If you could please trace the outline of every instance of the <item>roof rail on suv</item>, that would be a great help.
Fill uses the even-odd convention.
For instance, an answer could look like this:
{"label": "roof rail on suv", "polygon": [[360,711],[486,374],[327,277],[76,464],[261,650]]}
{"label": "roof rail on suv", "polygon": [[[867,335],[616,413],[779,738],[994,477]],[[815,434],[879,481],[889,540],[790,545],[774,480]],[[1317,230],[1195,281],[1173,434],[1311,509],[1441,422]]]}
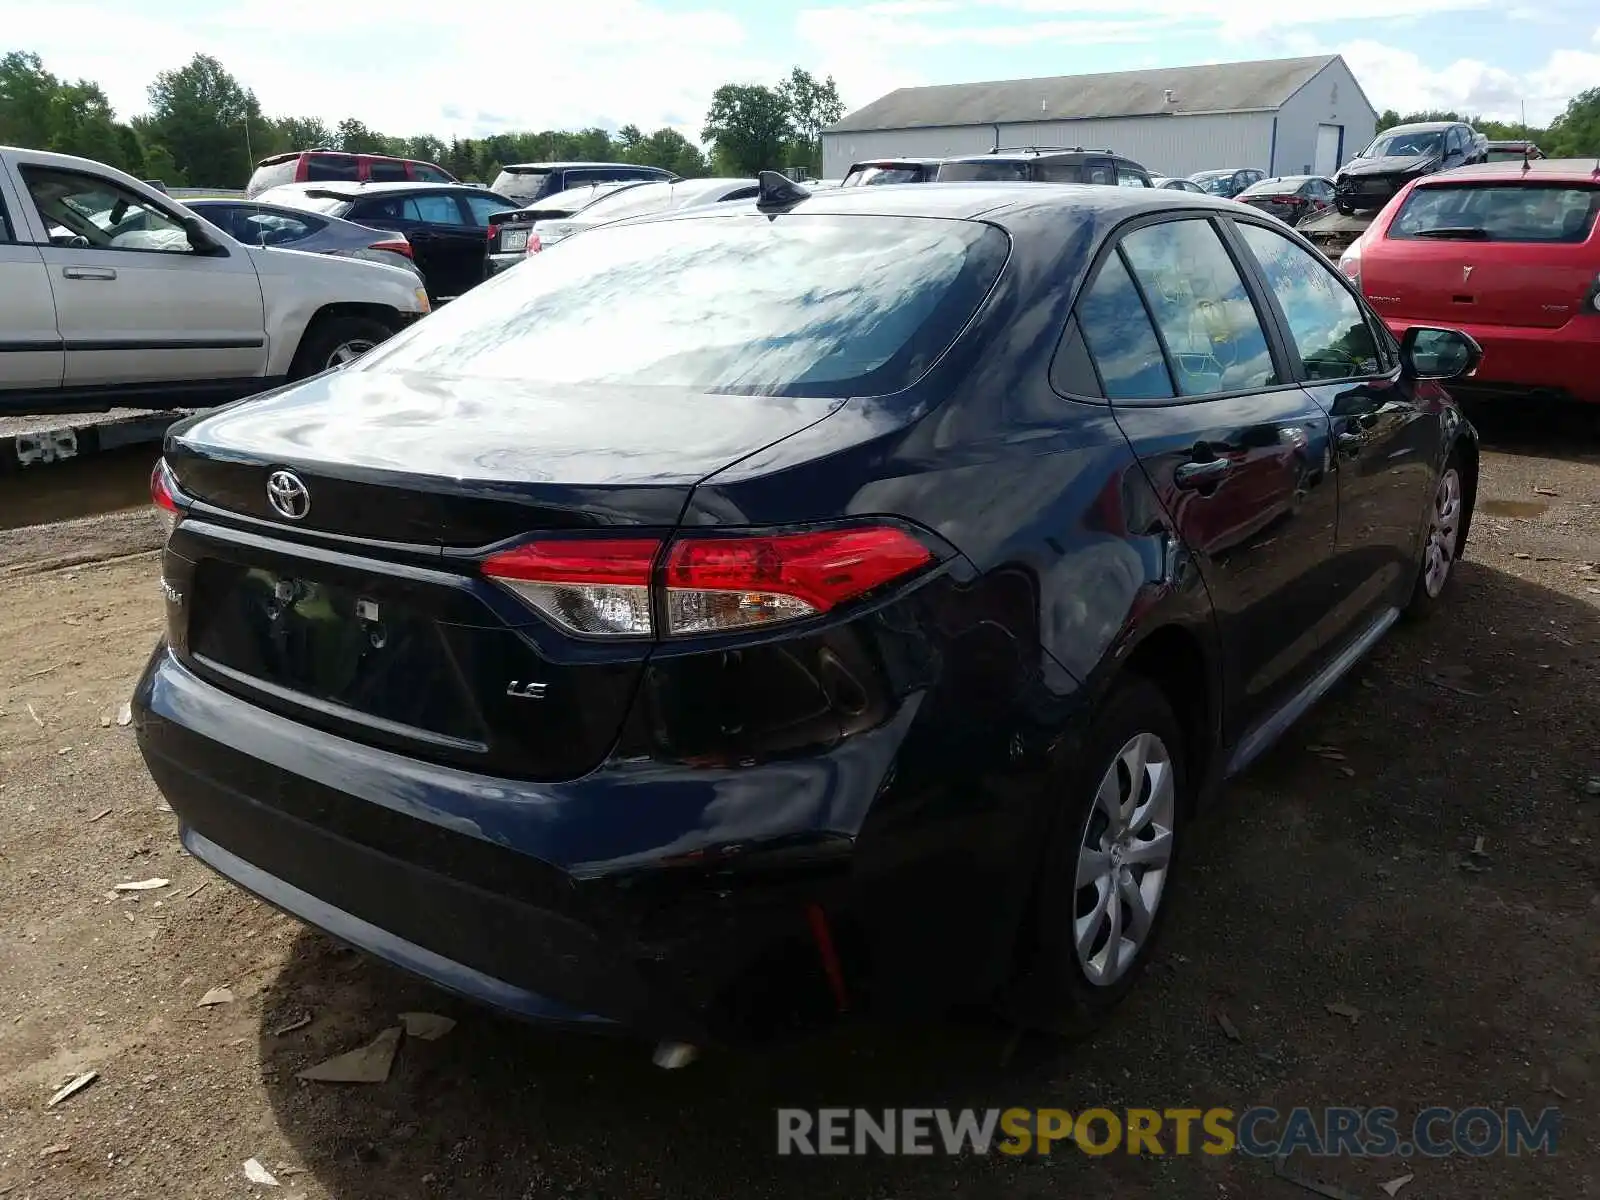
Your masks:
{"label": "roof rail on suv", "polygon": [[985,152],[989,154],[1016,153],[1091,153],[1112,154],[1116,152],[1106,149],[1090,149],[1080,146],[1048,146],[1029,145],[1025,146],[995,147]]}

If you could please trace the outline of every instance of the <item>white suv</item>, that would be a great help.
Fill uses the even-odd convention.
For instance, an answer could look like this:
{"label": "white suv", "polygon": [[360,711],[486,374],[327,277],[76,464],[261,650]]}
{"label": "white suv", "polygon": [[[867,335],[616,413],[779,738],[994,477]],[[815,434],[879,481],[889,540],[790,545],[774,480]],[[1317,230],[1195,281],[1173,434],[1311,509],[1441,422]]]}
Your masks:
{"label": "white suv", "polygon": [[146,404],[197,406],[229,400],[348,362],[429,310],[429,301],[414,274],[378,263],[242,244],[156,189],[101,163],[63,155],[0,146],[0,410],[22,411]]}

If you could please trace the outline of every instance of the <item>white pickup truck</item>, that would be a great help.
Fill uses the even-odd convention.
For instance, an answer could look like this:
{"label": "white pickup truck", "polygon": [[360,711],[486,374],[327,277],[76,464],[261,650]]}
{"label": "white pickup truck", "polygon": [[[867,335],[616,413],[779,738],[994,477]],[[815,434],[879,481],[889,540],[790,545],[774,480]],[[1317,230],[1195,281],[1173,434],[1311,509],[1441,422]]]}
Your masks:
{"label": "white pickup truck", "polygon": [[103,163],[45,152],[0,146],[0,412],[88,410],[120,406],[200,406],[223,402],[346,363],[429,310],[429,301],[415,274],[373,262],[242,244],[161,192]]}

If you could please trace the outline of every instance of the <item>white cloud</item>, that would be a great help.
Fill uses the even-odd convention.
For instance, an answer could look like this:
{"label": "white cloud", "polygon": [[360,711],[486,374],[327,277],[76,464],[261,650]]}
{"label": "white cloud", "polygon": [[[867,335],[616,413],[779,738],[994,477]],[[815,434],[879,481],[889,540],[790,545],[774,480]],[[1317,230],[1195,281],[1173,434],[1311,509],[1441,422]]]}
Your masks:
{"label": "white cloud", "polygon": [[733,78],[774,81],[787,70],[787,61],[766,59],[750,45],[742,21],[724,11],[669,12],[646,0],[581,0],[549,18],[518,16],[498,35],[489,12],[463,10],[429,0],[390,0],[375,23],[370,12],[317,0],[275,0],[269,7],[215,7],[179,16],[163,3],[154,13],[135,7],[70,0],[66,5],[15,6],[7,21],[7,45],[37,52],[56,75],[99,81],[124,118],[146,110],[146,88],[158,70],[182,66],[196,51],[211,54],[258,96],[267,114],[318,116],[332,123],[350,115],[383,132],[471,136],[504,129],[545,129],[634,123],[647,130],[671,124],[696,139],[714,87]]}
{"label": "white cloud", "polygon": [[1461,59],[1434,70],[1412,51],[1364,39],[1332,48],[1343,55],[1374,105],[1380,109],[1393,109],[1402,113],[1429,110],[1450,110],[1505,121],[1520,121],[1525,104],[1528,123],[1542,126],[1561,113],[1573,96],[1600,78],[1600,55],[1574,50],[1555,50],[1540,68],[1518,74],[1474,59]]}

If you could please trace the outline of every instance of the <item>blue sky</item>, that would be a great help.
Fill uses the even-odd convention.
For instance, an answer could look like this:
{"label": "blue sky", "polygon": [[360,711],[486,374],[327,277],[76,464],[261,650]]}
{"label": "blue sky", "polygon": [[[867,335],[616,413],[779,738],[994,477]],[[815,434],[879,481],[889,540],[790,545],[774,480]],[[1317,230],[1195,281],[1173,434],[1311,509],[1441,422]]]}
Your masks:
{"label": "blue sky", "polygon": [[858,107],[897,86],[1154,67],[1333,52],[1343,53],[1377,108],[1451,107],[1514,120],[1525,102],[1530,122],[1547,122],[1577,90],[1600,85],[1600,2],[1587,0],[1151,0],[1137,8],[1118,8],[1106,0],[879,0],[875,3],[777,0],[546,0],[509,7],[520,14],[500,35],[492,27],[493,6],[452,6],[436,0],[388,0],[378,8],[313,0],[144,0],[63,0],[10,9],[6,45],[37,51],[56,74],[99,80],[124,117],[141,112],[149,78],[200,50],[215,55],[259,96],[269,115],[355,116],[383,132],[470,136],[506,129],[671,124],[696,138],[710,94],[722,82],[775,82],[793,64],[836,77],[848,107]]}

